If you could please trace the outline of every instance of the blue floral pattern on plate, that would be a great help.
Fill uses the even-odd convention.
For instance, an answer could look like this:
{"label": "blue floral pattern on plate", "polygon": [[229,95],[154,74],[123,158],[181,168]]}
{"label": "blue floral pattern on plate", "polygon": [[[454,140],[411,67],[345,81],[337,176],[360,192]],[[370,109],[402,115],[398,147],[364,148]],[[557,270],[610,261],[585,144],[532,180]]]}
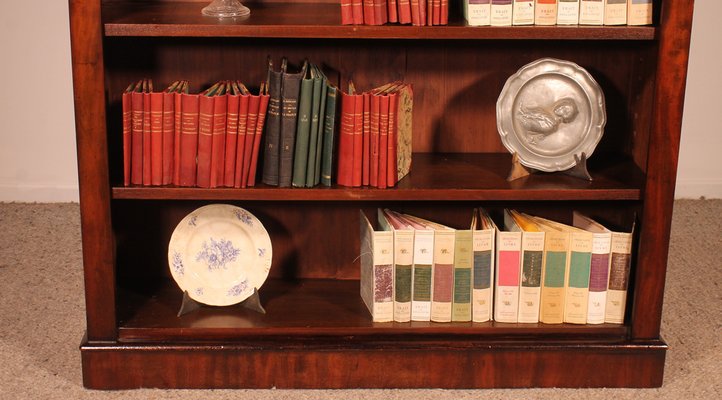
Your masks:
{"label": "blue floral pattern on plate", "polygon": [[202,261],[206,263],[209,270],[227,269],[226,265],[231,262],[235,261],[240,253],[240,250],[234,247],[232,241],[221,238],[217,241],[209,237],[210,243],[204,241],[202,245],[202,250],[196,255],[196,261],[200,262]]}
{"label": "blue floral pattern on plate", "polygon": [[253,219],[252,217],[249,213],[244,210],[240,209],[237,209],[233,211],[236,217],[236,218],[245,224],[251,227],[253,227]]}
{"label": "blue floral pattern on plate", "polygon": [[174,252],[173,256],[172,267],[175,273],[179,276],[183,276],[184,274],[184,267],[180,252]]}
{"label": "blue floral pattern on plate", "polygon": [[240,283],[230,288],[227,293],[228,296],[238,296],[246,290],[247,286],[247,280],[245,280]]}

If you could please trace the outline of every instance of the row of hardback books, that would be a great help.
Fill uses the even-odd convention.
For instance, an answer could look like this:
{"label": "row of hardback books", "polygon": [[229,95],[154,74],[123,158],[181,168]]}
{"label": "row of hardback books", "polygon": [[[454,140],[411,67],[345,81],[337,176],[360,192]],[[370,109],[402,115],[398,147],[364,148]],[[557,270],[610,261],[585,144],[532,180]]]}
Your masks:
{"label": "row of hardback books", "polygon": [[375,224],[361,211],[361,296],[375,322],[431,321],[436,322],[484,322],[493,320],[506,323],[589,324],[622,324],[624,320],[631,261],[633,228],[628,232],[614,232],[585,215],[574,212],[572,226],[511,210],[504,210],[503,225],[498,226],[483,209],[474,209],[469,228],[456,229],[410,215],[379,208]]}
{"label": "row of hardback books", "polygon": [[470,26],[552,25],[652,25],[653,13],[653,0],[463,0],[463,10],[464,16]]}
{"label": "row of hardback books", "polygon": [[412,127],[413,93],[411,84],[395,81],[362,93],[356,91],[353,82],[349,82],[348,91],[341,94],[341,122],[339,138],[338,169],[337,178],[338,184],[351,187],[369,186],[382,189],[395,186],[397,182],[409,173],[411,167],[412,147]]}
{"label": "row of hardback books", "polygon": [[210,188],[217,187],[240,187],[254,186],[259,152],[269,98],[267,85],[263,82],[255,95],[240,81],[220,81],[200,93],[189,93],[189,81],[176,81],[161,91],[154,91],[152,79],[143,79],[129,85],[122,95],[124,185],[162,186],[169,185]]}
{"label": "row of hardback books", "polygon": [[341,22],[345,25],[382,25],[388,23],[410,24],[417,26],[448,25],[449,0],[341,0]]}

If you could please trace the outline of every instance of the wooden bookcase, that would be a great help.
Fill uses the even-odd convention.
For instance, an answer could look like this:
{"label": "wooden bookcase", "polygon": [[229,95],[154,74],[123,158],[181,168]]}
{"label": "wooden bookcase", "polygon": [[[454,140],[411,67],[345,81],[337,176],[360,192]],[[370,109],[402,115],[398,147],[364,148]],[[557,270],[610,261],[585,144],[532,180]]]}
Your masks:
{"label": "wooden bookcase", "polygon": [[[104,389],[151,387],[185,388],[524,387],[652,387],[662,385],[666,345],[659,334],[693,8],[693,0],[655,0],[655,25],[640,27],[469,27],[452,11],[449,26],[341,26],[338,3],[250,3],[251,18],[237,23],[201,17],[206,2],[69,0],[70,12],[87,318],[87,333],[81,345],[84,385]],[[164,85],[175,79],[190,79],[194,91],[217,80],[237,78],[256,86],[264,78],[266,55],[323,64],[336,84],[351,77],[363,90],[400,77],[414,84],[414,164],[411,174],[394,189],[342,188],[287,189],[263,186],[243,190],[160,187],[122,187],[120,94],[128,83],[147,76]],[[637,214],[638,226],[626,322],[622,325],[600,325],[372,323],[358,292],[358,209],[371,211],[380,206],[401,210],[457,226],[467,226],[473,206],[483,206],[497,213],[502,207],[513,207],[568,222],[575,208],[620,225],[629,227]],[[537,175],[510,183],[505,180],[511,161],[496,132],[495,104],[505,80],[520,67],[542,56],[574,61],[590,71],[606,94],[608,122],[604,136],[589,164],[593,183],[556,175]],[[182,217],[197,207],[218,201],[247,208],[263,222],[272,237],[274,255],[271,277],[260,293],[268,314],[256,314],[238,307],[208,308],[177,318],[181,295],[168,273],[166,252],[170,234]]]}

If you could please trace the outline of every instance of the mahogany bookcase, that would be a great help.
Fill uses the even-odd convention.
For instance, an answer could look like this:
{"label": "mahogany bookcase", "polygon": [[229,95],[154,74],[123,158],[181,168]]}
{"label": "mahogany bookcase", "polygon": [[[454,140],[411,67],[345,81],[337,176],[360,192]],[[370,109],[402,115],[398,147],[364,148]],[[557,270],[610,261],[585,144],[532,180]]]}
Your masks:
{"label": "mahogany bookcase", "polygon": [[[666,345],[659,335],[693,9],[693,0],[657,0],[653,26],[468,27],[452,10],[449,26],[342,26],[338,3],[250,3],[251,17],[242,21],[221,21],[200,16],[206,2],[69,0],[87,322],[87,332],[80,346],[85,387],[108,389],[151,387],[180,388],[309,388],[653,387],[662,385]],[[266,77],[265,61],[268,56],[299,62],[306,58],[324,67],[332,81],[344,89],[350,76],[362,91],[398,78],[414,84],[413,165],[411,174],[392,189],[330,187],[287,189],[261,185],[247,189],[211,189],[168,187],[123,187],[120,94],[130,82],[152,77],[158,87],[177,79],[189,79],[194,92],[220,79],[241,79],[254,87]],[[508,206],[569,223],[572,210],[580,210],[622,227],[637,226],[626,319],[622,325],[459,323],[373,323],[359,296],[358,211],[387,206],[458,227],[468,226],[472,207],[487,207],[493,214]],[[593,74],[605,93],[608,121],[604,135],[589,163],[592,183],[556,174],[537,174],[510,183],[505,180],[511,162],[496,130],[495,104],[505,80],[524,65],[543,56],[573,61]],[[176,318],[182,295],[167,271],[167,244],[175,225],[189,212],[202,205],[221,202],[245,207],[264,223],[273,241],[273,264],[269,281],[259,290],[268,314],[263,315],[238,307],[207,307]]]}

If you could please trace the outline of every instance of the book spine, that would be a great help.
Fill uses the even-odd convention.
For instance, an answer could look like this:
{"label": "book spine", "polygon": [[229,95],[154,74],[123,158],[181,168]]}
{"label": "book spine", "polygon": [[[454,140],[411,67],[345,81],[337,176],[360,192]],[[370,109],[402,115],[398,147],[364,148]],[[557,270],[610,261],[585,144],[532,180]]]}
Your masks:
{"label": "book spine", "polygon": [[442,0],[433,0],[433,4],[432,7],[433,14],[432,23],[428,25],[440,25],[441,1]]}
{"label": "book spine", "polygon": [[228,187],[234,187],[236,176],[235,171],[236,167],[238,132],[239,108],[241,95],[227,94],[227,125],[224,160],[223,186]]}
{"label": "book spine", "polygon": [[351,0],[352,7],[352,16],[353,24],[360,25],[364,23],[363,2],[362,0]]}
{"label": "book spine", "polygon": [[393,233],[389,231],[374,231],[366,216],[360,211],[361,220],[360,229],[361,250],[360,259],[360,291],[361,297],[370,312],[373,322],[393,322],[394,305],[393,300]]}
{"label": "book spine", "polygon": [[397,127],[399,102],[398,93],[394,92],[394,93],[389,94],[389,125],[387,141],[388,142],[387,147],[387,187],[391,187],[395,186],[398,180],[397,169],[397,153],[398,125]]}
{"label": "book spine", "polygon": [[245,182],[242,180],[242,189],[250,185],[251,175],[253,146],[256,134],[258,121],[258,115],[260,107],[260,95],[250,95],[249,100],[247,114],[246,131],[244,149],[244,163],[243,170]]}
{"label": "book spine", "polygon": [[511,26],[513,19],[513,7],[512,0],[491,0],[491,7],[490,26]]}
{"label": "book spine", "polygon": [[522,258],[521,277],[519,293],[519,305],[518,322],[523,323],[535,323],[539,322],[539,313],[541,290],[541,283],[542,265],[545,236],[544,232],[522,232]]}
{"label": "book spine", "polygon": [[412,21],[412,13],[411,2],[408,0],[398,0],[398,22],[401,24],[410,24]]}
{"label": "book spine", "polygon": [[155,92],[150,94],[150,102],[151,116],[150,120],[151,130],[151,185],[158,186],[162,185],[163,179],[163,109],[164,111],[163,101],[164,97],[162,92]]}
{"label": "book spine", "polygon": [[308,159],[304,178],[306,187],[312,187],[315,185],[316,165],[317,152],[320,152],[320,147],[318,146],[318,142],[320,131],[319,119],[321,116],[321,98],[323,81],[318,73],[313,82],[313,90],[310,132],[308,154]]}
{"label": "book spine", "polygon": [[357,187],[361,186],[362,180],[363,148],[363,115],[364,109],[363,97],[360,93],[354,96],[355,105],[354,108],[354,120],[353,141],[352,186]]}
{"label": "book spine", "polygon": [[374,25],[381,25],[385,24],[388,20],[387,1],[385,0],[374,0]]}
{"label": "book spine", "polygon": [[246,188],[249,172],[245,165],[245,152],[249,103],[250,97],[249,93],[239,96],[238,121],[238,132],[236,144],[234,179],[234,188]]}
{"label": "book spine", "polygon": [[497,232],[497,269],[495,278],[495,294],[494,319],[499,322],[516,323],[518,318],[519,284],[520,269],[521,247],[522,238],[520,232]]}
{"label": "book spine", "polygon": [[472,317],[471,289],[472,281],[473,251],[472,232],[469,230],[457,230],[455,238],[454,261],[454,280],[452,306],[452,321],[464,322],[471,321]]}
{"label": "book spine", "polygon": [[485,322],[491,320],[492,316],[492,286],[494,270],[494,236],[495,231],[492,229],[476,230],[472,232],[473,238],[473,275],[472,308],[472,320],[475,322]]}
{"label": "book spine", "polygon": [[440,0],[440,19],[439,24],[442,25],[447,25],[448,23],[448,16],[449,8],[448,1],[450,0]]}
{"label": "book spine", "polygon": [[309,153],[309,147],[311,124],[311,115],[312,111],[314,82],[312,78],[304,78],[301,82],[300,94],[298,104],[298,116],[297,120],[295,146],[293,160],[293,168],[292,185],[295,187],[304,187],[305,185]]}
{"label": "book spine", "polygon": [[411,320],[412,271],[414,242],[414,234],[413,230],[394,230],[394,321],[399,322],[407,322]]}
{"label": "book spine", "polygon": [[627,22],[627,0],[605,0],[604,21],[604,25],[625,25]]}
{"label": "book spine", "polygon": [[466,18],[469,26],[487,26],[491,24],[491,0],[469,0],[466,4]]}
{"label": "book spine", "polygon": [[539,319],[541,323],[555,324],[563,323],[564,309],[564,291],[566,267],[567,263],[569,242],[569,235],[565,233],[558,233],[547,231],[545,234],[545,244],[544,257],[542,269],[542,289],[540,303],[540,314]]}
{"label": "book spine", "polygon": [[362,175],[361,184],[367,187],[370,183],[370,139],[370,130],[371,124],[370,120],[371,112],[371,100],[372,94],[367,92],[363,94],[363,112],[362,116],[363,120],[362,126],[363,130],[362,137]]}
{"label": "book spine", "polygon": [[173,185],[180,186],[180,167],[181,155],[180,151],[181,147],[182,119],[182,96],[180,91],[174,93],[174,137],[173,168],[173,179],[172,181]]}
{"label": "book spine", "polygon": [[[268,109],[268,118],[264,149],[264,161],[262,177],[263,183],[274,186],[278,186],[280,148],[281,117],[281,108],[282,110],[281,97],[282,73],[269,69],[269,93],[270,97]],[[342,5],[342,16],[344,8]],[[346,8],[350,11],[350,6]]]}
{"label": "book spine", "polygon": [[512,21],[512,25],[533,25],[535,18],[535,0],[514,0],[513,3]]}
{"label": "book spine", "polygon": [[397,0],[387,0],[387,8],[388,22],[393,23],[397,23],[398,21],[398,7]]}
{"label": "book spine", "polygon": [[227,100],[228,98],[226,94],[214,96],[213,124],[211,156],[210,188],[214,188],[223,185],[224,180],[225,162],[224,158],[225,154],[227,114]]}
{"label": "book spine", "polygon": [[376,94],[372,94],[370,100],[371,111],[370,112],[370,126],[369,145],[370,149],[369,184],[373,187],[378,187],[379,162],[380,148],[379,150],[380,140],[380,118],[381,96]]}
{"label": "book spine", "polygon": [[326,186],[331,186],[332,182],[333,160],[335,136],[336,105],[337,91],[335,87],[329,87],[327,93],[326,107],[324,127],[323,150],[323,163],[321,173],[321,183]]}
{"label": "book spine", "polygon": [[454,277],[454,267],[455,231],[444,231],[436,230],[434,241],[434,262],[432,272],[432,284],[431,321],[438,322],[450,322],[452,315],[452,308]]}
{"label": "book spine", "polygon": [[628,25],[651,25],[653,22],[653,0],[628,0],[627,20]]}
{"label": "book spine", "polygon": [[254,136],[253,149],[251,156],[251,161],[248,179],[248,186],[255,186],[255,178],[257,169],[258,159],[261,143],[261,138],[266,118],[269,99],[269,95],[261,95],[260,97],[256,127],[256,132]]}
{"label": "book spine", "polygon": [[374,0],[362,0],[363,8],[363,16],[364,24],[369,25],[375,25],[374,16]]}
{"label": "book spine", "polygon": [[577,25],[579,22],[579,0],[558,0],[557,21],[557,25]]}
{"label": "book spine", "polygon": [[341,10],[341,23],[344,25],[349,25],[354,23],[353,19],[352,2],[351,0],[341,0],[340,6]]}
{"label": "book spine", "polygon": [[585,232],[583,233],[572,233],[570,237],[570,255],[569,268],[565,288],[566,292],[565,296],[564,319],[564,323],[586,324],[587,318],[591,256],[593,241],[593,234]]}
{"label": "book spine", "polygon": [[152,126],[151,122],[152,118],[151,97],[151,93],[147,92],[143,92],[143,134],[142,181],[143,185],[147,186],[152,184]]}
{"label": "book spine", "polygon": [[211,188],[211,171],[212,167],[211,160],[211,155],[213,139],[213,127],[214,97],[202,94],[199,97],[199,111],[198,134],[197,161],[196,184],[198,187],[207,188]]}
{"label": "book spine", "polygon": [[199,111],[199,95],[195,94],[181,94],[182,110],[181,122],[182,130],[180,140],[180,167],[179,186],[190,187],[196,185],[196,166],[198,139]]}
{"label": "book spine", "polygon": [[612,233],[611,244],[611,262],[609,276],[609,281],[605,314],[605,323],[622,324],[624,320],[631,262],[632,239],[632,235],[628,233],[616,233]]}
{"label": "book spine", "polygon": [[354,96],[341,92],[341,123],[339,141],[339,153],[337,179],[337,184],[345,186],[352,186],[352,181],[353,141],[354,119],[355,101]]}
{"label": "book spine", "polygon": [[421,20],[420,13],[420,0],[410,0],[411,21],[412,25],[417,26],[419,26],[424,25]]}
{"label": "book spine", "polygon": [[162,185],[168,185],[172,183],[174,161],[173,157],[174,153],[174,142],[175,138],[174,125],[175,112],[174,114],[175,98],[174,93],[167,91],[163,93],[163,119],[162,160]]}
{"label": "book spine", "polygon": [[412,304],[411,319],[414,321],[430,321],[431,315],[432,272],[434,249],[434,230],[415,230],[414,235],[414,249],[412,279]]}
{"label": "book spine", "polygon": [[395,141],[396,145],[395,152],[395,178],[396,182],[404,178],[410,171],[412,162],[413,122],[413,91],[411,85],[406,84],[402,86],[398,91],[398,105],[396,117],[396,128],[395,130],[397,137]]}
{"label": "book spine", "polygon": [[389,96],[384,95],[379,98],[380,105],[379,116],[379,155],[377,181],[377,187],[384,190],[387,186],[388,144],[389,116]]}
{"label": "book spine", "polygon": [[418,24],[422,26],[426,25],[430,25],[429,17],[431,16],[430,9],[433,0],[419,0],[419,15],[420,19]]}
{"label": "book spine", "polygon": [[315,186],[321,183],[321,171],[322,167],[324,139],[326,115],[326,105],[328,94],[328,85],[327,78],[324,76],[321,82],[321,87],[319,111],[318,124],[318,132],[316,142],[315,158],[314,162],[313,179],[309,186]]}
{"label": "book spine", "polygon": [[604,323],[608,283],[610,262],[611,242],[611,234],[606,233],[594,234],[590,266],[589,299],[588,298],[587,324],[600,324]]}
{"label": "book spine", "polygon": [[297,126],[298,107],[301,83],[302,78],[305,74],[305,67],[300,73],[283,73],[282,91],[281,132],[281,144],[279,170],[279,179],[278,186],[283,187],[290,187],[292,182],[293,166],[293,159]]}
{"label": "book spine", "polygon": [[124,186],[129,186],[131,182],[131,169],[132,131],[132,92],[127,92],[122,94],[122,130],[123,152],[123,166]]}
{"label": "book spine", "polygon": [[604,9],[605,7],[604,0],[580,0],[580,7],[579,24],[584,25],[603,25],[604,21]]}
{"label": "book spine", "polygon": [[534,23],[537,25],[555,25],[557,22],[557,0],[536,0],[535,10],[535,14]]}

